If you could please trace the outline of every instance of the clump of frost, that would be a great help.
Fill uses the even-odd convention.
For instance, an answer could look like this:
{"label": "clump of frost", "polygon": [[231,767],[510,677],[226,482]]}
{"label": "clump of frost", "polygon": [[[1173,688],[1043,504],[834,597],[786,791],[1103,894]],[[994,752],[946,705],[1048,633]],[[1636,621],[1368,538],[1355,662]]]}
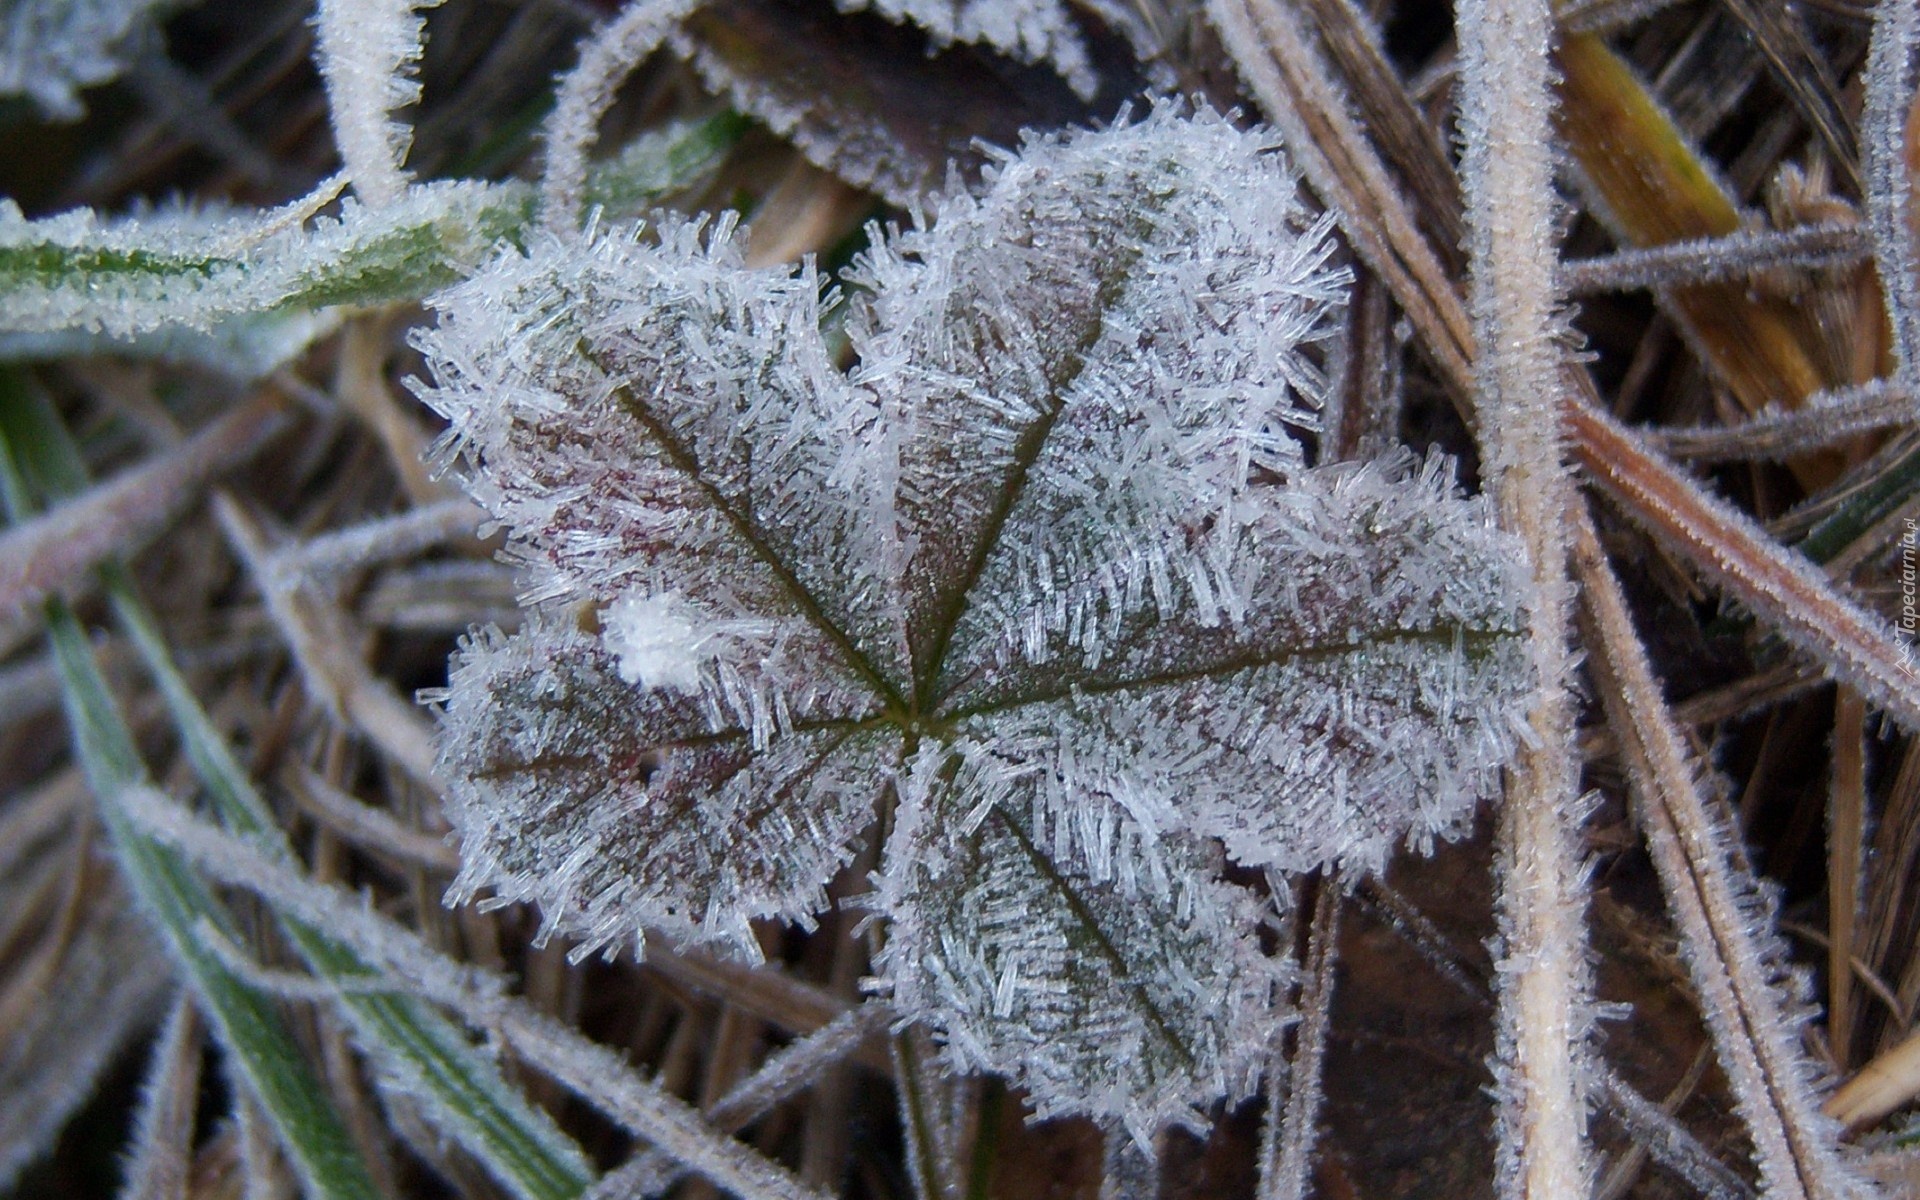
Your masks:
{"label": "clump of frost", "polygon": [[889,923],[875,986],[936,1033],[953,1066],[1006,1073],[1044,1113],[1082,1113],[1145,1135],[1220,1098],[1248,1095],[1285,1012],[1286,962],[1261,946],[1273,902],[1224,871],[1378,867],[1395,846],[1453,834],[1498,783],[1529,691],[1517,549],[1437,459],[1310,467],[1302,447],[1326,384],[1316,366],[1345,294],[1328,233],[1267,133],[1164,103],[1134,124],[1035,138],[913,229],[886,231],[848,274],[852,370],[841,368],[820,329],[835,296],[813,269],[746,269],[731,222],[662,218],[652,230],[535,238],[437,299],[439,324],[418,339],[435,378],[420,394],[449,421],[440,461],[464,460],[469,490],[508,533],[533,612],[519,634],[475,633],[452,665],[440,766],[467,861],[453,894],[531,901],[589,947],[660,933],[755,954],[754,919],[810,921],[862,842],[888,830],[869,906]]}
{"label": "clump of frost", "polygon": [[629,684],[688,693],[699,690],[705,663],[725,653],[739,658],[738,640],[761,638],[776,631],[769,622],[715,620],[675,592],[659,594],[627,594],[609,605],[601,612],[602,639],[618,661],[618,675]]}

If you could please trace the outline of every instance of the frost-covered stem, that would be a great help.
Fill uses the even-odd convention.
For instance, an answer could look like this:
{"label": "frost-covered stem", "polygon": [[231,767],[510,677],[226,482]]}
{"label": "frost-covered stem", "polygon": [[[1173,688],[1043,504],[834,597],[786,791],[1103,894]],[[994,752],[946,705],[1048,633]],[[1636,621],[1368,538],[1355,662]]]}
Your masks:
{"label": "frost-covered stem", "polygon": [[441,837],[401,822],[386,810],[373,807],[328,782],[322,775],[303,766],[297,767],[291,794],[300,807],[338,839],[392,861],[450,875],[457,873],[461,864],[460,852]]}
{"label": "frost-covered stem", "polygon": [[1818,658],[1830,675],[1855,687],[1907,729],[1920,729],[1920,681],[1910,674],[1896,634],[1885,620],[1839,592],[1821,569],[1803,555],[1778,544],[1750,516],[1701,488],[1651,452],[1638,434],[1588,403],[1566,408],[1584,474],[1665,545],[1679,551],[1707,580],[1722,588],[1789,641]]}
{"label": "frost-covered stem", "polygon": [[470,500],[455,498],[419,505],[400,514],[365,521],[277,549],[269,557],[265,567],[277,586],[293,587],[305,582],[323,580],[409,557],[452,540],[471,537],[482,516]]}
{"label": "frost-covered stem", "polygon": [[1834,1124],[1819,1113],[1809,1085],[1810,1064],[1797,1052],[1797,1038],[1752,932],[1753,916],[1739,901],[1742,888],[1724,826],[1711,817],[1698,787],[1699,769],[1690,758],[1627,611],[1623,595],[1588,520],[1572,521],[1573,552],[1583,585],[1582,627],[1609,719],[1616,729],[1634,790],[1635,811],[1687,953],[1686,958],[1718,1056],[1751,1139],[1768,1197],[1827,1200],[1864,1194],[1862,1188],[1833,1152]]}
{"label": "frost-covered stem", "polygon": [[410,127],[391,119],[392,111],[418,100],[420,86],[409,75],[424,46],[424,23],[417,10],[435,5],[441,0],[319,0],[316,17],[318,65],[325,82],[336,143],[358,196],[371,207],[381,207],[401,197],[409,182],[403,166],[412,136]]}
{"label": "frost-covered stem", "polygon": [[175,1200],[186,1196],[195,1107],[199,1094],[202,1026],[190,995],[185,990],[176,995],[168,1017],[152,1049],[149,1072],[143,1083],[140,1109],[119,1195],[127,1200]]}
{"label": "frost-covered stem", "polygon": [[633,67],[660,46],[675,25],[701,4],[701,0],[636,0],[609,23],[594,31],[581,44],[579,64],[562,80],[545,130],[546,162],[540,190],[540,220],[545,228],[561,236],[574,236],[580,228],[587,173],[587,154],[597,136],[599,122],[614,100],[619,86]]}
{"label": "frost-covered stem", "polygon": [[1829,960],[1828,1040],[1834,1060],[1843,1070],[1852,1062],[1853,954],[1861,884],[1865,813],[1867,803],[1864,770],[1867,707],[1858,693],[1844,686],[1836,689],[1835,714],[1827,824],[1828,844]]}
{"label": "frost-covered stem", "polygon": [[281,1154],[268,1116],[251,1092],[244,1089],[243,1080],[234,1077],[229,1059],[224,1061],[234,1097],[232,1115],[236,1126],[240,1151],[239,1156],[243,1180],[242,1200],[291,1200],[296,1194],[288,1179]]}
{"label": "frost-covered stem", "polygon": [[[1569,439],[1584,471],[1665,544],[1909,728],[1920,728],[1920,687],[1901,671],[1902,651],[1887,625],[1840,595],[1805,559],[1768,538],[1750,518],[1708,494],[1597,406],[1597,390],[1578,365],[1567,368],[1574,385],[1565,397]],[[1451,391],[1463,395],[1473,391],[1468,365],[1474,341],[1462,304],[1375,152],[1348,112],[1346,98],[1293,19],[1272,0],[1209,0],[1209,14],[1266,114],[1281,129],[1316,192],[1336,210],[1357,255],[1380,277],[1406,314]]]}
{"label": "frost-covered stem", "polygon": [[1920,31],[1920,0],[1883,0],[1876,6],[1866,79],[1865,111],[1862,123],[1865,156],[1868,214],[1877,266],[1894,334],[1899,373],[1909,377],[1920,365],[1920,261],[1911,211],[1909,124],[1915,98],[1913,46]]}
{"label": "frost-covered stem", "polygon": [[[756,1071],[736,1084],[704,1113],[719,1131],[733,1133],[766,1115],[777,1105],[815,1083],[822,1075],[856,1052],[867,1039],[883,1030],[891,1015],[883,1004],[869,1003],[847,1011],[768,1058]],[[621,1200],[632,1195],[664,1193],[685,1173],[669,1156],[656,1149],[647,1149],[601,1180],[581,1200]]]}
{"label": "frost-covered stem", "polygon": [[1553,20],[1547,0],[1461,0],[1457,18],[1462,80],[1463,184],[1471,232],[1472,308],[1477,346],[1476,401],[1483,455],[1501,518],[1527,545],[1533,588],[1527,635],[1538,687],[1528,719],[1532,733],[1512,770],[1498,833],[1500,945],[1497,1084],[1500,1193],[1509,1198],[1559,1200],[1589,1194],[1594,1177],[1586,1143],[1583,1056],[1587,1019],[1583,884],[1578,851],[1578,766],[1569,678],[1569,600],[1564,529],[1571,493],[1560,418],[1565,368],[1555,339],[1557,296],[1549,48]]}
{"label": "frost-covered stem", "polygon": [[1269,1086],[1267,1121],[1263,1132],[1258,1200],[1304,1200],[1309,1194],[1309,1180],[1323,1097],[1323,1072],[1334,985],[1343,883],[1331,872],[1322,882],[1312,921],[1305,980],[1300,999],[1301,1020],[1296,1035],[1296,1049],[1291,1067],[1283,1076],[1276,1063]]}
{"label": "frost-covered stem", "polygon": [[1744,229],[1732,234],[1629,248],[1602,255],[1571,260],[1565,264],[1565,285],[1570,295],[1579,296],[1600,292],[1674,287],[1713,282],[1744,281],[1756,273],[1781,268],[1828,269],[1858,264],[1870,254],[1870,246],[1857,225],[1832,222],[1784,229]]}
{"label": "frost-covered stem", "polygon": [[262,391],[178,446],[0,534],[0,620],[12,621],[28,614],[47,597],[84,582],[87,572],[112,556],[135,551],[167,527],[197,497],[209,479],[253,456],[289,425],[286,400],[273,391]]}
{"label": "frost-covered stem", "polygon": [[910,1168],[919,1200],[949,1200],[958,1196],[960,1175],[956,1156],[952,1153],[940,1113],[935,1110],[937,1082],[926,1068],[932,1046],[912,1028],[894,1036],[890,1043],[902,1128],[906,1138]]}
{"label": "frost-covered stem", "polygon": [[1778,462],[1841,444],[1876,430],[1910,423],[1920,417],[1920,400],[1911,388],[1897,380],[1884,378],[1811,394],[1800,409],[1769,412],[1735,423],[1660,429],[1657,439],[1669,454],[1698,464],[1761,459]]}
{"label": "frost-covered stem", "polygon": [[289,587],[274,576],[265,532],[229,494],[215,495],[215,512],[229,541],[250,570],[276,624],[292,650],[311,695],[325,705],[336,720],[357,727],[415,779],[437,790],[432,732],[425,718],[385,680],[369,668],[358,650],[365,642],[339,608],[296,581]]}

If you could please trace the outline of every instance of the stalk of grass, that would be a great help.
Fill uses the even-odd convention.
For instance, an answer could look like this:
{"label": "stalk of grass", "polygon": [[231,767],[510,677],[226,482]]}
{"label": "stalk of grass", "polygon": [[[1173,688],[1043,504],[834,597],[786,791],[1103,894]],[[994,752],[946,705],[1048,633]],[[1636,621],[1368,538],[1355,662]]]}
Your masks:
{"label": "stalk of grass", "polygon": [[[1556,49],[1560,103],[1555,111],[1558,129],[1595,200],[1593,207],[1628,246],[1643,247],[1736,236],[1743,230],[1743,217],[1733,198],[1627,64],[1596,35],[1578,34],[1563,38]],[[1830,377],[1822,368],[1803,315],[1786,298],[1763,295],[1742,278],[1661,288],[1659,298],[1704,361],[1714,369],[1748,413],[1795,408],[1821,389],[1855,381]],[[1790,464],[1804,485],[1815,488],[1835,478],[1844,463],[1839,456],[1823,451]]]}
{"label": "stalk of grass", "polygon": [[[265,1110],[310,1195],[325,1200],[373,1200],[378,1194],[345,1126],[274,1007],[274,1000],[237,977],[207,944],[200,930],[206,926],[238,940],[229,914],[179,852],[160,845],[129,822],[119,804],[124,794],[150,786],[146,767],[100,673],[84,630],[66,602],[54,598],[43,606],[49,636],[55,655],[74,751],[97,798],[102,821],[131,891],[160,929],[177,964],[191,982],[234,1067]],[[0,403],[0,478],[9,519],[17,521],[35,506],[19,460],[32,452],[15,418],[25,406]]]}
{"label": "stalk of grass", "polygon": [[[416,186],[382,209],[350,205],[341,216],[304,227],[311,199],[240,220],[187,222],[170,229],[149,217],[136,229],[74,213],[30,222],[0,206],[0,334],[50,335],[86,331],[123,339],[176,326],[208,331],[230,320],[250,321],[341,306],[366,307],[414,301],[454,281],[504,244],[524,241],[535,215],[535,190],[524,182],[455,181]],[[746,131],[746,118],[726,111],[644,136],[590,173],[583,203],[622,212],[640,211],[707,174]]]}
{"label": "stalk of grass", "polygon": [[[567,1200],[586,1189],[594,1175],[583,1154],[550,1119],[503,1079],[496,1065],[477,1051],[458,1027],[412,996],[366,990],[381,972],[313,926],[281,913],[281,925],[319,978],[341,983],[340,1006],[364,1052],[393,1083],[423,1102],[431,1119],[515,1195],[530,1200]],[[163,634],[122,564],[110,563],[102,571],[110,608],[154,679],[189,760],[222,823],[288,863],[294,860],[285,835],[175,665]],[[10,420],[47,490],[69,495],[86,487],[84,467],[64,428],[41,396],[29,393],[19,397]]]}

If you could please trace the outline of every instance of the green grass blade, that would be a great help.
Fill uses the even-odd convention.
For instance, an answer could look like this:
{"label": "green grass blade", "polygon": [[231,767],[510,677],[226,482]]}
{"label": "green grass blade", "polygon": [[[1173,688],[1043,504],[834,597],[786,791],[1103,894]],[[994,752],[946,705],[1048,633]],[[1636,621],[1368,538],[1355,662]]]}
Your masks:
{"label": "green grass blade", "polygon": [[[364,1051],[409,1094],[424,1102],[433,1121],[516,1195],[528,1200],[570,1200],[589,1185],[594,1175],[584,1155],[550,1119],[503,1079],[495,1063],[475,1049],[457,1026],[416,998],[364,990],[368,980],[379,975],[354,953],[307,924],[282,917],[282,926],[318,976],[351,984],[340,1003]],[[203,784],[222,823],[292,863],[292,853],[278,824],[174,663],[163,634],[123,567],[115,563],[103,570],[109,604],[155,680],[189,760]],[[30,466],[49,495],[76,491],[85,484],[85,469],[65,430],[40,395],[12,395],[13,425],[29,432]]]}
{"label": "green grass blade", "polygon": [[[520,241],[531,225],[533,189],[523,182],[442,181],[413,188],[393,204],[376,210],[349,203],[342,216],[302,224],[288,211],[224,219],[152,216],[107,223],[83,211],[30,222],[12,205],[0,203],[0,354],[51,345],[70,353],[72,333],[104,335],[117,345],[161,331],[211,331],[226,325],[347,305],[368,306],[416,300],[478,266],[501,241]],[[712,169],[745,131],[745,118],[726,112],[644,136],[598,169],[589,185],[589,202],[620,212],[635,212],[688,185]],[[159,351],[179,344],[177,336],[146,343]]]}
{"label": "green grass blade", "polygon": [[[343,1005],[361,1040],[384,1069],[397,1072],[413,1094],[429,1100],[444,1129],[518,1194],[536,1200],[564,1200],[581,1192],[593,1178],[583,1155],[548,1118],[505,1082],[495,1065],[472,1047],[459,1029],[428,1007],[411,998],[364,992],[367,978],[375,974],[355,954],[308,926],[288,919],[282,925],[319,975],[353,983],[359,990],[343,996]],[[223,823],[291,860],[291,851],[261,798],[178,671],[155,620],[138,597],[124,569],[116,565],[105,570],[108,600],[159,686],[164,701],[180,733],[184,749]],[[19,423],[38,426],[33,444],[46,448],[36,464],[43,479],[73,488],[84,480],[77,455],[43,403],[28,403]]]}
{"label": "green grass blade", "polygon": [[[118,807],[118,796],[151,786],[144,763],[100,673],[84,630],[64,601],[47,603],[46,619],[77,759],[99,802],[102,819],[130,888],[159,927],[179,966],[195,986],[212,1025],[274,1125],[311,1196],[331,1200],[373,1200],[378,1194],[341,1120],[274,1007],[274,1001],[235,975],[203,940],[201,930],[207,926],[234,937],[230,915],[187,863],[133,826]],[[0,391],[0,488],[10,520],[17,520],[34,508],[28,479],[15,465],[33,431],[15,420],[29,408],[15,379]]]}
{"label": "green grass blade", "polygon": [[1800,543],[1800,550],[1816,562],[1825,563],[1833,561],[1862,537],[1907,504],[1920,489],[1920,445],[1907,450],[1880,472],[1868,476],[1834,507],[1832,512],[1812,527]]}
{"label": "green grass blade", "polygon": [[101,804],[102,817],[131,889],[159,924],[177,961],[191,979],[223,1044],[268,1115],[311,1195],[336,1200],[372,1200],[378,1194],[341,1120],[269,998],[239,979],[202,940],[203,923],[231,934],[231,918],[191,868],[176,853],[151,841],[118,811],[116,796],[145,785],[144,768],[94,662],[86,635],[64,602],[52,601],[46,615],[78,758]]}
{"label": "green grass blade", "polygon": [[[459,1028],[418,999],[399,995],[348,991],[340,1001],[362,1048],[411,1095],[425,1102],[435,1123],[515,1194],[530,1200],[568,1200],[587,1188],[594,1175],[583,1154],[554,1123],[502,1077],[497,1066],[473,1047]],[[108,600],[157,682],[188,756],[225,824],[292,860],[283,836],[249,780],[181,677],[149,612],[134,594],[122,568],[108,573]],[[306,924],[282,917],[283,927],[318,976],[363,987],[377,973],[349,950]]]}

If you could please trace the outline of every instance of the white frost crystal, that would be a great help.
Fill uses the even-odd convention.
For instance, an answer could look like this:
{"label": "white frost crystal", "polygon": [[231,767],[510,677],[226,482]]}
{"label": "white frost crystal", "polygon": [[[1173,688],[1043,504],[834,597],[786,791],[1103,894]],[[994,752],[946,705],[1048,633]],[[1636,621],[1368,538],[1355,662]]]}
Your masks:
{"label": "white frost crystal", "polygon": [[813,272],[745,269],[730,224],[664,220],[652,233],[536,241],[439,298],[440,325],[419,339],[436,379],[421,392],[451,423],[444,454],[465,456],[474,496],[507,528],[535,610],[520,634],[476,634],[452,668],[441,765],[467,861],[456,891],[541,903],[549,923],[605,945],[649,930],[753,951],[752,919],[809,920],[863,840],[889,829],[870,904],[888,923],[877,971],[899,1012],[932,1028],[955,1067],[1005,1072],[1043,1113],[1082,1113],[1146,1134],[1251,1088],[1285,1014],[1286,960],[1262,948],[1261,916],[1273,903],[1223,870],[1374,869],[1398,845],[1455,833],[1498,783],[1530,685],[1521,639],[1519,550],[1433,459],[1309,467],[1298,435],[1316,429],[1320,348],[1345,291],[1327,233],[1268,134],[1165,104],[1134,125],[1037,139],[999,163],[982,194],[950,197],[922,227],[886,234],[849,273],[850,372],[822,337],[823,281]]}
{"label": "white frost crystal", "polygon": [[626,595],[606,607],[601,614],[603,640],[618,660],[618,674],[626,683],[687,693],[699,690],[704,665],[725,653],[737,658],[751,652],[739,643],[772,633],[775,627],[767,622],[717,620],[695,608],[676,592]]}
{"label": "white frost crystal", "polygon": [[677,594],[626,596],[608,606],[602,615],[603,639],[619,660],[618,673],[626,683],[690,693],[700,685],[700,648],[708,638],[697,629]]}

